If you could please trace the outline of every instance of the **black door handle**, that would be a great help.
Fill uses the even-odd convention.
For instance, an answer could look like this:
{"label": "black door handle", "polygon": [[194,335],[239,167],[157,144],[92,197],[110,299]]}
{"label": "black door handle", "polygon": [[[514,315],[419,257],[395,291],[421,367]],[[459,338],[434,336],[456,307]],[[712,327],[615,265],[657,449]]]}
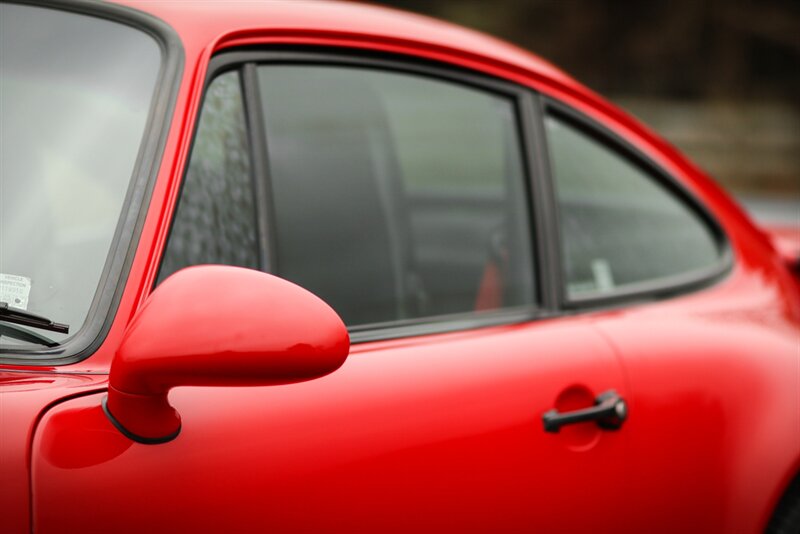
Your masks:
{"label": "black door handle", "polygon": [[595,406],[589,408],[563,413],[559,413],[555,408],[543,414],[544,431],[556,433],[565,425],[594,420],[600,428],[611,430],[620,429],[628,414],[627,402],[612,389],[598,396],[595,401]]}

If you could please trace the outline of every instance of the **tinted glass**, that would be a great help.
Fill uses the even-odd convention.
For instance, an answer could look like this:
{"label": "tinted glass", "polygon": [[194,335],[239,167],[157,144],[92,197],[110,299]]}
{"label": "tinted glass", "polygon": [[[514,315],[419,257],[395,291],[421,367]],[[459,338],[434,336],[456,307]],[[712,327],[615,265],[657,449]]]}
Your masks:
{"label": "tinted glass", "polygon": [[[70,335],[79,331],[86,319],[106,263],[143,138],[161,63],[161,48],[153,38],[135,28],[94,17],[31,6],[1,4],[0,9],[0,301],[70,326]],[[54,341],[63,341],[67,335],[41,331]],[[22,343],[19,339],[2,336],[1,344]]]}
{"label": "tinted glass", "polygon": [[198,264],[222,264],[253,268],[258,268],[258,242],[255,205],[250,168],[249,150],[239,73],[234,71],[219,75],[209,87],[205,97],[189,164],[159,276],[160,281],[183,267]]}
{"label": "tinted glass", "polygon": [[547,117],[546,124],[560,210],[563,253],[567,273],[568,295],[573,296],[613,293],[616,289],[644,282],[658,281],[715,265],[719,258],[719,248],[711,230],[695,211],[650,175],[610,148],[556,117]]}
{"label": "tinted glass", "polygon": [[413,75],[358,68],[303,65],[265,65],[259,69],[276,224],[278,274],[308,288],[330,303],[351,326],[436,315],[480,311],[532,303],[532,270],[523,175],[513,100],[506,97],[452,83]]}

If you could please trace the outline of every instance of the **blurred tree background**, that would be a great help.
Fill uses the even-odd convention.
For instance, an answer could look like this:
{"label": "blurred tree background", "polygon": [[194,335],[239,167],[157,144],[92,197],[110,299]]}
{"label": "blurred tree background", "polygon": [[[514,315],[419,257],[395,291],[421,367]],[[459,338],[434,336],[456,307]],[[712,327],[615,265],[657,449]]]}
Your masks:
{"label": "blurred tree background", "polygon": [[425,14],[483,31],[521,46],[550,61],[653,127],[733,192],[746,198],[773,197],[791,202],[791,209],[800,211],[800,53],[800,0],[493,0],[377,0],[382,4]]}

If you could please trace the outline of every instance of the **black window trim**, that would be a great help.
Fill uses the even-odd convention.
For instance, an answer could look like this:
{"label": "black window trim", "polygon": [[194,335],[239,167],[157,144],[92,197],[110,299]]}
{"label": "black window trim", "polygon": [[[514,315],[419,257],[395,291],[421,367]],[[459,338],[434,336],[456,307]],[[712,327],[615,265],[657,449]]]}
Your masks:
{"label": "black window trim", "polygon": [[715,285],[732,272],[734,258],[729,239],[722,226],[707,207],[680,181],[629,142],[605,126],[565,103],[545,95],[539,95],[538,100],[539,112],[537,116],[540,128],[544,133],[544,121],[547,116],[556,117],[596,141],[644,172],[649,177],[663,186],[694,213],[698,215],[703,223],[710,229],[717,245],[719,256],[717,262],[707,267],[649,281],[626,285],[607,293],[593,293],[570,297],[567,292],[567,286],[564,274],[561,241],[559,205],[555,193],[556,181],[549,155],[550,151],[546,135],[540,135],[544,154],[543,161],[548,161],[544,176],[549,183],[550,206],[553,223],[552,231],[548,235],[551,245],[551,262],[558,265],[557,275],[550,279],[558,294],[559,309],[569,312],[616,307],[626,304],[659,300],[693,292]]}
{"label": "black window trim", "polygon": [[231,70],[238,70],[241,74],[251,156],[251,176],[255,182],[267,182],[257,193],[259,197],[257,211],[259,230],[266,229],[266,234],[260,234],[259,241],[267,256],[261,268],[268,272],[275,271],[274,211],[267,157],[255,148],[265,145],[265,128],[254,66],[258,64],[306,64],[352,66],[415,74],[450,82],[510,98],[515,104],[516,129],[519,135],[526,203],[533,267],[531,281],[534,292],[534,302],[529,305],[482,312],[471,311],[457,314],[434,316],[380,323],[357,325],[348,328],[352,343],[385,340],[520,323],[551,316],[555,310],[557,295],[546,281],[554,276],[553,267],[541,259],[550,257],[549,240],[545,234],[549,219],[540,188],[545,188],[548,181],[540,179],[544,170],[543,163],[531,155],[541,153],[541,119],[537,117],[537,103],[529,88],[473,71],[412,56],[372,52],[347,48],[271,46],[267,48],[239,49],[221,52],[211,58],[206,76],[204,92],[216,76]]}
{"label": "black window trim", "polygon": [[15,0],[11,3],[53,9],[94,17],[126,25],[143,32],[153,38],[159,46],[162,58],[141,143],[109,251],[95,294],[82,327],[72,336],[56,347],[43,349],[29,349],[14,345],[0,345],[0,365],[51,366],[69,365],[87,359],[102,345],[115,319],[133,261],[157,176],[161,165],[179,88],[185,59],[183,46],[175,30],[161,20],[147,13],[125,6],[80,0]]}

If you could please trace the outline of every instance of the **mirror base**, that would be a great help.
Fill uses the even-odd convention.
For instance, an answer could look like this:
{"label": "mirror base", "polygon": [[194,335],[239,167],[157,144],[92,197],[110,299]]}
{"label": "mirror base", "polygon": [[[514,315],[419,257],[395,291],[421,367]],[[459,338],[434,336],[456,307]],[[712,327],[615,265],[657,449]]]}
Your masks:
{"label": "mirror base", "polygon": [[136,442],[144,444],[152,445],[165,443],[174,440],[179,434],[181,429],[179,425],[176,431],[168,435],[161,437],[143,437],[131,432],[122,425],[110,412],[107,405],[108,396],[107,395],[102,398],[101,404],[103,411],[109,420],[123,435]]}

